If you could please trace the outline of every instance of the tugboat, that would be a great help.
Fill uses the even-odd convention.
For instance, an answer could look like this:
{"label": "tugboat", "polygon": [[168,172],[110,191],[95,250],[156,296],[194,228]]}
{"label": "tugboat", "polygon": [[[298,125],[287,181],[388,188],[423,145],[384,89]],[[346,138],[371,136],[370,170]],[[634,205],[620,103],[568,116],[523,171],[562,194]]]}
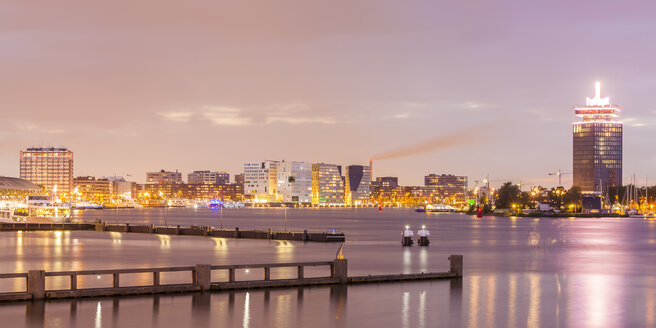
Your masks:
{"label": "tugboat", "polygon": [[426,228],[425,225],[423,225],[421,230],[418,231],[418,237],[419,235],[418,244],[420,246],[428,246],[430,243],[429,239],[430,233]]}
{"label": "tugboat", "polygon": [[404,231],[402,233],[402,240],[401,242],[402,246],[412,246],[413,244],[413,231],[409,229],[409,226],[406,226]]}

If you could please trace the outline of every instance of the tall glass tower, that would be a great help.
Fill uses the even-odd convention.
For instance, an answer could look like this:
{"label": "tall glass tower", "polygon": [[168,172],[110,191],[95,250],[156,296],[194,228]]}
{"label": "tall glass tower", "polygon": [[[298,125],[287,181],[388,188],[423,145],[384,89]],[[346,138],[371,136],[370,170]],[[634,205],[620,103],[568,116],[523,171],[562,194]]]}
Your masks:
{"label": "tall glass tower", "polygon": [[586,106],[574,106],[575,115],[580,117],[581,121],[573,123],[573,185],[581,187],[583,192],[603,191],[610,186],[622,186],[622,145],[623,123],[618,120],[621,110],[620,106],[611,104],[609,97],[601,98],[600,91],[600,82],[595,83],[595,98],[586,98]]}

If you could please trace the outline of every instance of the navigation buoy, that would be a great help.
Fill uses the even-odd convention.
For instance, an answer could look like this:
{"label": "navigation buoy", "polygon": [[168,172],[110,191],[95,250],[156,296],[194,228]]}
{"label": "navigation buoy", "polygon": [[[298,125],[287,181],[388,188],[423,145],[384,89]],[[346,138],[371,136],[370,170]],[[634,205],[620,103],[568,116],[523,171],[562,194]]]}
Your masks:
{"label": "navigation buoy", "polygon": [[477,211],[477,218],[482,218],[482,214],[483,212],[481,207],[479,207]]}
{"label": "navigation buoy", "polygon": [[382,205],[379,205],[378,208],[379,212],[382,212]]}

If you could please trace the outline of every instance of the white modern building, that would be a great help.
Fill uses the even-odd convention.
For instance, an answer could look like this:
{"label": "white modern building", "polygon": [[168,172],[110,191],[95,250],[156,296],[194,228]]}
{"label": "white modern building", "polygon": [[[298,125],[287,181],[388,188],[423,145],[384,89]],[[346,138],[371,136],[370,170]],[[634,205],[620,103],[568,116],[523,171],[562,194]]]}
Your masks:
{"label": "white modern building", "polygon": [[277,184],[278,200],[284,202],[310,203],[312,200],[312,164],[307,162],[301,162],[293,161],[287,162],[283,160],[278,165],[278,182]]}
{"label": "white modern building", "polygon": [[256,202],[270,202],[277,201],[278,197],[277,191],[278,169],[278,161],[267,160],[260,162],[252,162],[244,164],[244,185],[243,187],[244,197],[248,200]]}

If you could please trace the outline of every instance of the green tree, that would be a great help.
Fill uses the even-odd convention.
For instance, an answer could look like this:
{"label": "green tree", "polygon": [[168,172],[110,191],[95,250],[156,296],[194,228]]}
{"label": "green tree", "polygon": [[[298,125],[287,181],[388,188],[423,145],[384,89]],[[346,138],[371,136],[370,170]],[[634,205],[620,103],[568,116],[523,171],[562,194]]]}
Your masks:
{"label": "green tree", "polygon": [[572,211],[578,211],[578,210],[582,205],[581,191],[580,187],[576,186],[574,186],[568,190],[565,194],[563,198],[563,201],[566,207]]}
{"label": "green tree", "polygon": [[513,182],[506,182],[497,190],[495,204],[496,208],[511,208],[513,204],[515,204],[519,202],[521,191],[519,186],[511,184]]}

